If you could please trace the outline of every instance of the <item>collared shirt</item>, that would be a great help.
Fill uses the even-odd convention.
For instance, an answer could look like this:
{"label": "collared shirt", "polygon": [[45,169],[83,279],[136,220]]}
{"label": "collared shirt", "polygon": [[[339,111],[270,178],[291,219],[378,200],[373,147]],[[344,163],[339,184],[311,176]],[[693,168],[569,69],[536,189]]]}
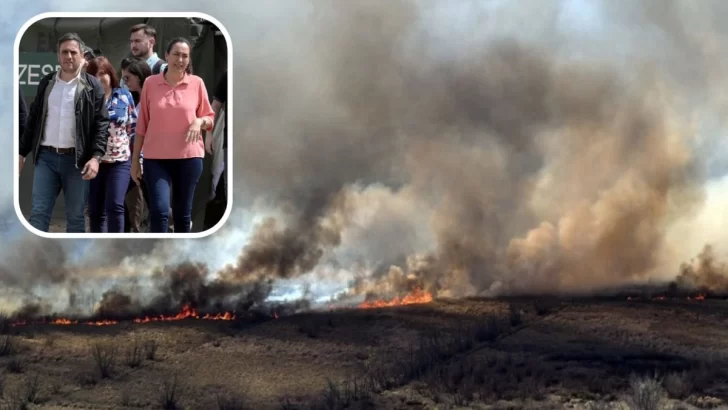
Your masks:
{"label": "collared shirt", "polygon": [[[151,69],[153,69],[154,65],[162,58],[158,57],[157,53],[155,51],[146,61],[150,68]],[[164,72],[165,68],[167,67],[167,63],[165,62],[161,64],[160,69],[160,73]]]}
{"label": "collared shirt", "polygon": [[190,144],[185,140],[189,127],[195,119],[207,117],[214,122],[214,113],[212,109],[204,82],[200,77],[190,74],[186,74],[180,83],[173,87],[165,80],[164,73],[147,77],[141,94],[139,105],[139,116],[136,129],[137,135],[145,136],[143,150],[145,159],[163,159],[204,158],[204,143],[202,139]]}
{"label": "collared shirt", "polygon": [[80,80],[80,73],[67,83],[60,78],[60,71],[55,75],[55,81],[52,89],[49,95],[47,105],[47,116],[41,145],[49,146],[57,148],[75,148],[76,144],[76,127],[75,104],[75,96]]}

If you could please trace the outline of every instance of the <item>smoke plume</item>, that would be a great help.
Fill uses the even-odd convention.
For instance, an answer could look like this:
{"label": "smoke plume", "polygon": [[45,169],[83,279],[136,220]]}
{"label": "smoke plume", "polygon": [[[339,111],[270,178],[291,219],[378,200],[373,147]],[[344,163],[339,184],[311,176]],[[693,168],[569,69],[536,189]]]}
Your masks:
{"label": "smoke plume", "polygon": [[[523,38],[496,35],[476,44],[461,46],[444,58],[437,54],[459,39],[435,39],[422,19],[434,10],[401,1],[391,8],[351,5],[321,14],[308,37],[296,32],[296,39],[315,39],[317,49],[305,49],[317,56],[291,62],[297,70],[249,69],[243,87],[256,108],[247,113],[240,150],[240,175],[246,175],[246,188],[264,187],[268,196],[301,212],[289,214],[295,222],[280,231],[280,241],[257,242],[256,253],[274,253],[292,236],[305,237],[308,248],[318,252],[296,252],[310,266],[311,256],[336,254],[343,233],[357,228],[356,216],[372,206],[360,187],[377,180],[390,187],[391,196],[407,195],[409,205],[427,215],[401,215],[398,223],[429,233],[429,247],[409,247],[413,242],[395,234],[369,237],[367,242],[383,242],[402,253],[364,255],[374,272],[392,272],[385,268],[413,254],[422,254],[417,267],[397,265],[441,294],[456,296],[493,292],[545,292],[584,291],[623,281],[648,278],[660,265],[667,229],[677,219],[695,210],[701,202],[699,164],[690,138],[694,130],[677,109],[678,91],[665,84],[671,78],[638,58],[630,62],[629,71],[608,62],[613,54],[580,60],[568,58],[545,44]],[[251,57],[256,68],[266,65],[266,58]],[[391,218],[380,210],[370,223]],[[278,111],[274,124],[254,119],[275,117],[270,107]],[[287,144],[303,143],[295,149],[283,147]],[[260,233],[272,228],[262,225]]]}

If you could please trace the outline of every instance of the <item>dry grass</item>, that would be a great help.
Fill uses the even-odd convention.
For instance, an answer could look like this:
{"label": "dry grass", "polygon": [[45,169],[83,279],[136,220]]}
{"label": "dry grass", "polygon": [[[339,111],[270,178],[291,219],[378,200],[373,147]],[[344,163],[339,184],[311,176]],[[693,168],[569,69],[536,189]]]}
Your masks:
{"label": "dry grass", "polygon": [[174,374],[164,379],[162,388],[159,399],[159,404],[162,409],[167,410],[175,410],[180,409],[180,396],[178,375]]}
{"label": "dry grass", "polygon": [[693,392],[694,386],[689,374],[686,370],[681,372],[671,372],[665,377],[663,382],[665,390],[670,397],[677,399],[687,399]]}
{"label": "dry grass", "polygon": [[626,401],[631,410],[660,410],[662,407],[666,398],[666,394],[662,386],[662,381],[656,377],[641,377],[633,376],[630,382],[631,391],[629,396],[627,396]]}
{"label": "dry grass", "polygon": [[[722,324],[728,316],[728,306],[688,304],[589,302],[573,303],[527,299],[506,301],[471,300],[434,302],[423,306],[296,315],[275,320],[256,318],[231,323],[198,321],[93,328],[44,326],[12,329],[0,337],[0,371],[1,409],[41,403],[49,408],[108,408],[116,406],[155,409],[348,409],[521,408],[544,409],[568,407],[597,410],[632,408],[637,410],[658,408],[669,401],[681,400],[705,407],[727,400],[728,394],[719,381],[726,379],[724,341],[728,333]],[[696,323],[696,309],[700,309],[700,322]]]}
{"label": "dry grass", "polygon": [[128,345],[125,350],[124,361],[125,365],[131,368],[137,368],[141,366],[143,362],[145,353],[142,345],[138,339],[134,339],[131,345]]}
{"label": "dry grass", "polygon": [[108,343],[97,343],[92,346],[91,353],[96,365],[100,378],[111,378],[115,369],[117,358],[118,347],[114,342]]}
{"label": "dry grass", "polygon": [[152,340],[147,340],[144,345],[144,350],[145,356],[147,360],[153,361],[157,358],[156,357],[158,346],[158,342],[154,339],[150,339]]}
{"label": "dry grass", "polygon": [[14,355],[17,351],[16,343],[14,337],[6,334],[0,338],[0,357],[9,356]]}
{"label": "dry grass", "polygon": [[243,395],[223,394],[217,396],[217,410],[246,410],[251,408],[247,404],[246,400]]}

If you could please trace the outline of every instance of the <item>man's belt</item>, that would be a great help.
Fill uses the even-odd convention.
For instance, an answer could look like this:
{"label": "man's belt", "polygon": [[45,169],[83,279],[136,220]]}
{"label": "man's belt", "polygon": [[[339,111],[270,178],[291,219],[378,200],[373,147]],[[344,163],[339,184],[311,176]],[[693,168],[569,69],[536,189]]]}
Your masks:
{"label": "man's belt", "polygon": [[54,152],[58,154],[64,155],[69,154],[74,154],[75,152],[75,148],[60,148],[49,146],[41,146],[41,150],[42,149]]}

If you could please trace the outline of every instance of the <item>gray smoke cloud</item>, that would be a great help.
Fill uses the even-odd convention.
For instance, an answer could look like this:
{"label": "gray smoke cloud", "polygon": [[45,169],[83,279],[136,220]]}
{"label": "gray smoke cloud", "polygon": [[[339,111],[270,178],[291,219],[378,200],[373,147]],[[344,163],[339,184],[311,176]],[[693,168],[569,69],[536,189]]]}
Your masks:
{"label": "gray smoke cloud", "polygon": [[[614,46],[596,55],[576,56],[556,22],[562,12],[557,3],[541,7],[542,21],[532,12],[492,9],[486,20],[511,16],[515,25],[486,33],[472,25],[471,40],[436,32],[431,24],[446,22],[433,16],[448,8],[430,3],[350,4],[337,6],[316,2],[325,11],[303,28],[295,26],[288,31],[298,41],[285,42],[276,34],[275,45],[288,44],[296,48],[286,70],[274,69],[278,55],[265,46],[248,56],[245,78],[238,84],[255,107],[240,120],[246,124],[236,156],[240,158],[239,175],[251,182],[245,189],[263,192],[294,209],[292,230],[321,255],[341,247],[339,235],[356,224],[354,216],[371,206],[352,183],[384,182],[393,197],[405,186],[410,206],[427,209],[428,217],[410,216],[411,225],[430,232],[432,249],[412,248],[397,235],[371,236],[369,240],[403,252],[380,260],[385,267],[410,253],[424,252],[417,267],[397,266],[402,271],[419,277],[441,293],[458,296],[496,290],[545,292],[583,290],[652,275],[659,266],[667,228],[677,218],[695,211],[702,201],[700,171],[694,152],[690,114],[677,111],[684,89],[677,82],[685,67],[672,70],[654,67],[651,56],[620,56]],[[601,13],[616,20],[604,22],[606,31],[631,30],[631,40],[649,37],[639,28],[648,18],[681,39],[687,34],[672,29],[679,10],[630,22],[610,9]],[[520,17],[528,17],[548,40],[514,32]],[[269,234],[251,238],[250,249],[274,251],[284,240],[273,242]],[[692,41],[666,38],[665,48],[692,47]],[[310,266],[312,252],[299,252]],[[336,229],[326,235],[318,233],[324,227]],[[382,211],[376,218],[389,219]]]}
{"label": "gray smoke cloud", "polygon": [[[218,279],[196,280],[195,300],[210,301],[237,296],[263,302],[279,280],[335,281],[348,294],[404,292],[416,286],[447,296],[533,292],[586,292],[631,281],[677,274],[679,265],[704,239],[678,250],[674,227],[700,213],[705,200],[704,162],[716,139],[703,125],[724,114],[725,30],[718,22],[721,2],[645,1],[628,5],[603,2],[535,1],[506,6],[505,2],[337,2],[322,0],[277,6],[248,2],[214,6],[208,11],[227,27],[235,44],[234,163],[236,212],[246,209],[213,238],[185,242],[150,241],[138,246],[126,240],[94,243],[95,258],[71,264],[84,269],[48,273],[45,282],[58,277],[82,277],[105,266],[121,265],[128,276],[174,271],[184,261],[220,259],[219,269],[185,267]],[[179,288],[163,281],[155,296],[133,303],[135,289],[112,286],[105,306],[179,303]],[[234,244],[234,253],[216,259],[221,243]],[[113,6],[137,11],[147,6],[138,1]],[[173,2],[169,10],[185,9],[184,2]],[[64,8],[83,9],[87,5],[63,3]],[[246,235],[234,226],[245,223]]]}

